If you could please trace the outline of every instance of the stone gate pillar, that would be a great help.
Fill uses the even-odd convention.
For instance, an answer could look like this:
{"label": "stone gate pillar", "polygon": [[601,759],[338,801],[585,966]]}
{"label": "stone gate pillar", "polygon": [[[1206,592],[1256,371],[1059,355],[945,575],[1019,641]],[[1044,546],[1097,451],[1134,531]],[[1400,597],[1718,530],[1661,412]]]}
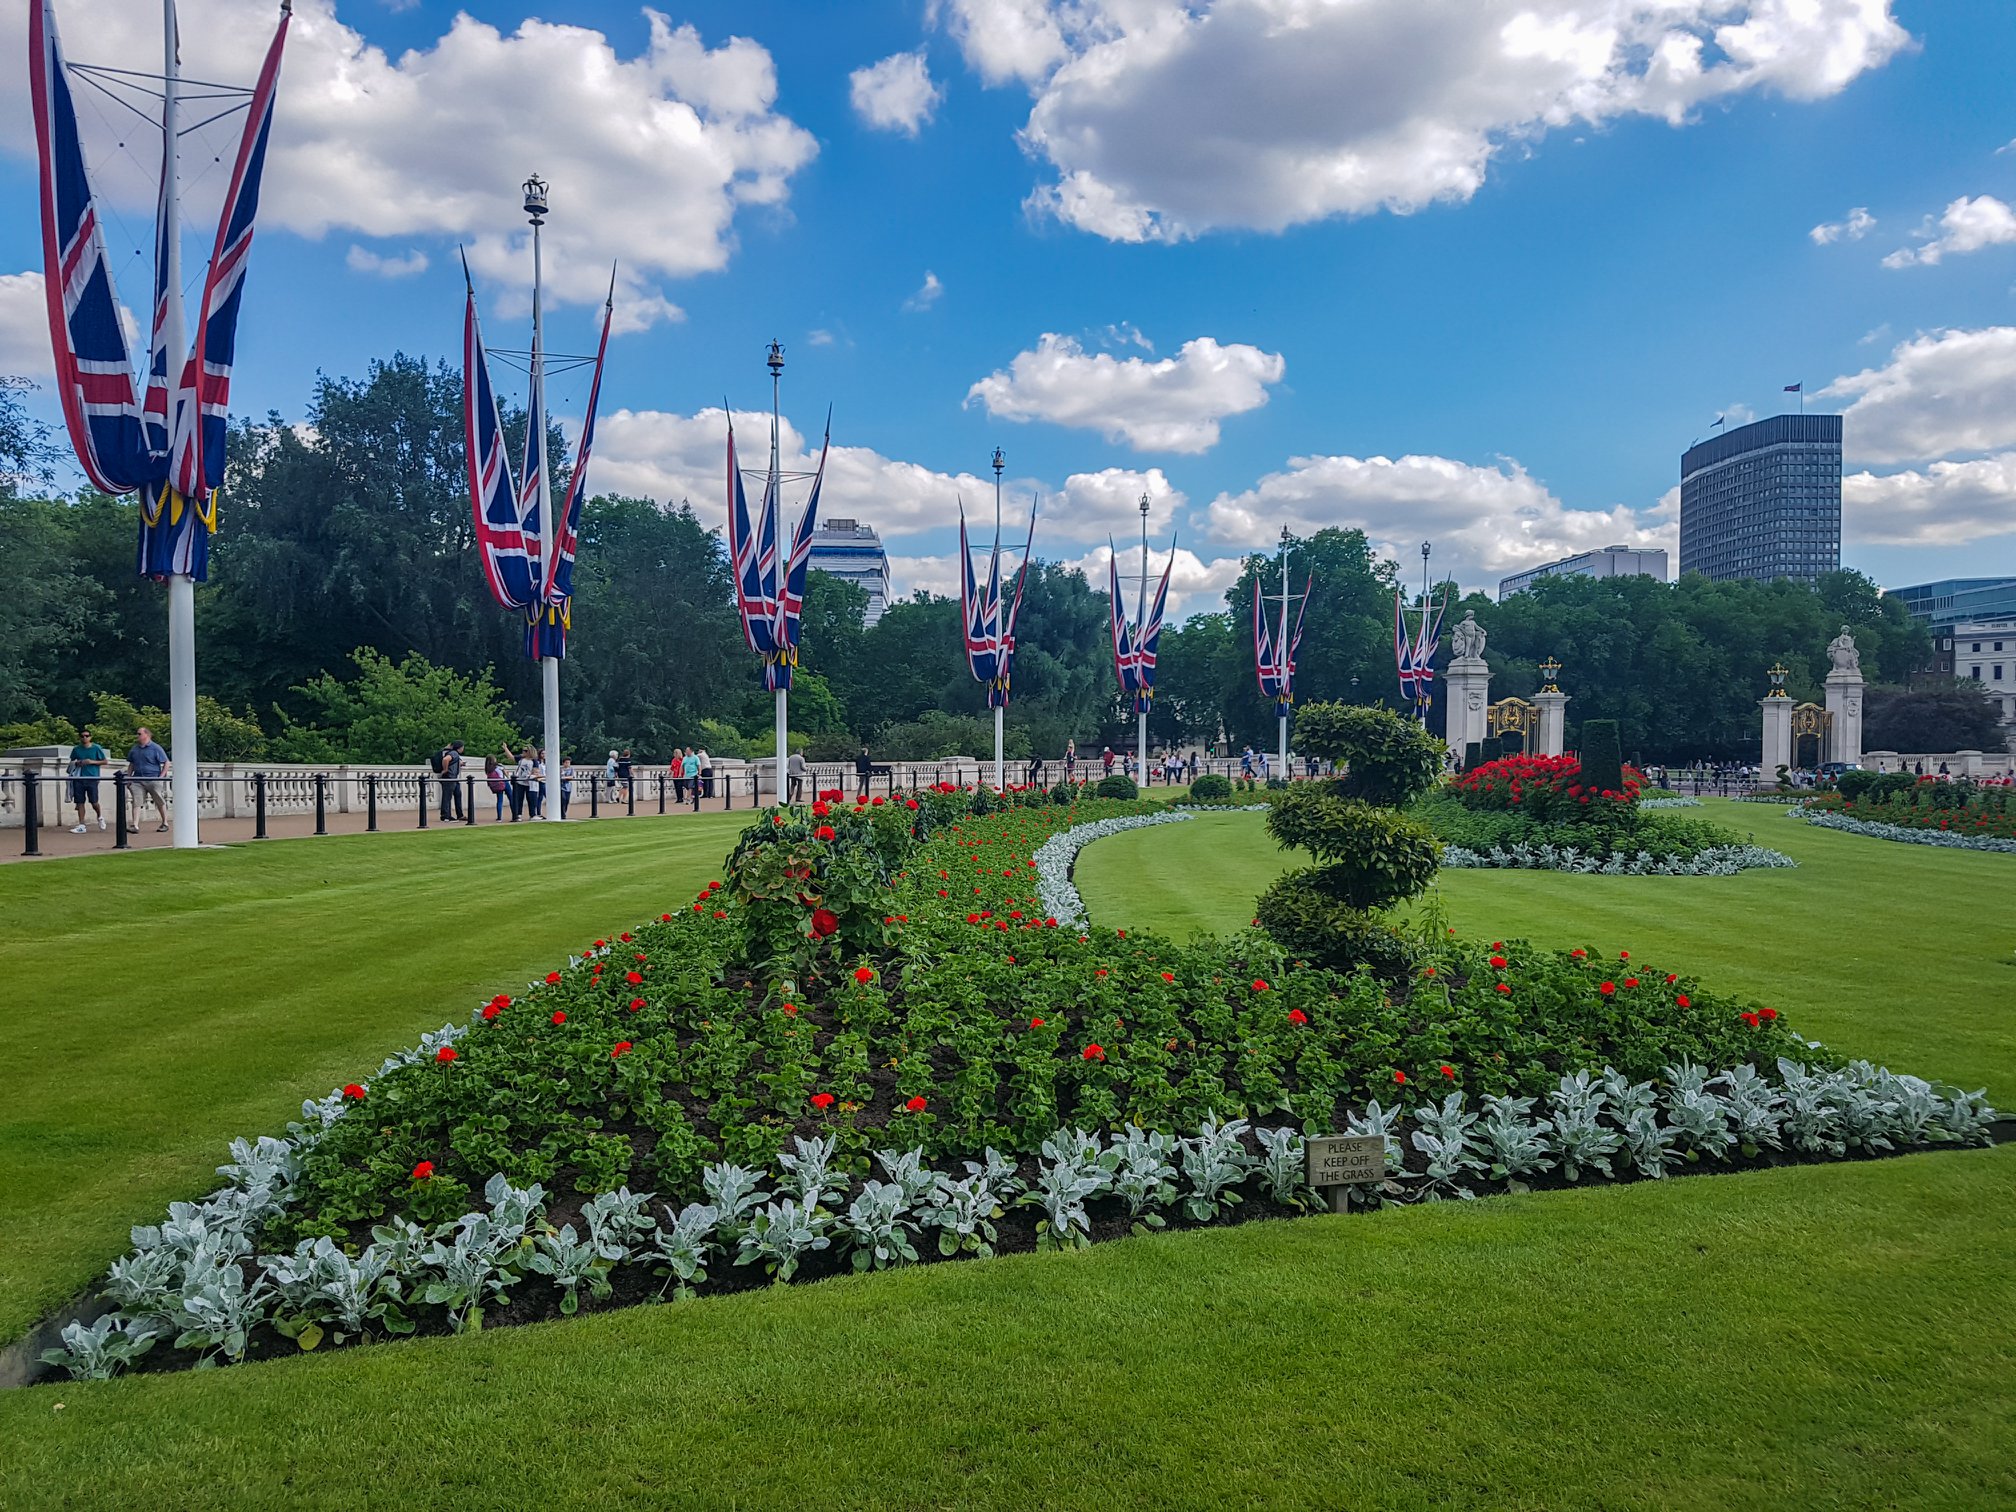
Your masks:
{"label": "stone gate pillar", "polygon": [[1864,678],[1859,668],[1859,653],[1848,627],[1844,625],[1839,635],[1827,645],[1832,666],[1825,680],[1825,701],[1831,722],[1825,760],[1858,765],[1862,759],[1863,703]]}
{"label": "stone gate pillar", "polygon": [[1542,756],[1558,756],[1563,754],[1565,747],[1565,706],[1570,696],[1557,690],[1538,692],[1534,698],[1539,717],[1535,754]]}
{"label": "stone gate pillar", "polygon": [[1762,716],[1762,750],[1759,775],[1761,780],[1776,782],[1780,767],[1790,770],[1793,763],[1793,746],[1791,723],[1794,704],[1781,690],[1759,700]]}
{"label": "stone gate pillar", "polygon": [[1445,669],[1445,740],[1460,761],[1468,744],[1486,739],[1489,697],[1490,671],[1483,657],[1454,657]]}

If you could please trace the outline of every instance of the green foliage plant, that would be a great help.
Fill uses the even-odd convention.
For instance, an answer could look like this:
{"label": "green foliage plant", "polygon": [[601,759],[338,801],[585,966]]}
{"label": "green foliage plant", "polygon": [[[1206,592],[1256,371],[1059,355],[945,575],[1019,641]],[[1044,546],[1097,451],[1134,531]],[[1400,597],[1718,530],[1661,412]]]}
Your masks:
{"label": "green foliage plant", "polygon": [[1591,719],[1584,722],[1581,734],[1580,766],[1584,783],[1600,792],[1621,791],[1625,783],[1618,723],[1610,719]]}
{"label": "green foliage plant", "polygon": [[1296,740],[1299,751],[1346,767],[1337,790],[1343,797],[1389,808],[1400,808],[1433,786],[1444,770],[1447,745],[1416,722],[1383,708],[1336,703],[1316,703],[1303,707],[1296,720]]}
{"label": "green foliage plant", "polygon": [[1113,773],[1102,778],[1096,786],[1095,791],[1098,797],[1105,798],[1131,800],[1138,797],[1138,787],[1133,779],[1121,773]]}

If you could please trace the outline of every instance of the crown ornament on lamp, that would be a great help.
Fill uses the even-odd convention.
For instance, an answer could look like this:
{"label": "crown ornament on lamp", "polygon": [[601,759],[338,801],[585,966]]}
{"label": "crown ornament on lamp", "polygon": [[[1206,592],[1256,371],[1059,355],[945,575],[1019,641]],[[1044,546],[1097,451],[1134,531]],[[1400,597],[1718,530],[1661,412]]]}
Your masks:
{"label": "crown ornament on lamp", "polygon": [[1772,685],[1768,696],[1772,698],[1783,698],[1788,697],[1783,686],[1790,669],[1780,663],[1775,663],[1766,671]]}
{"label": "crown ornament on lamp", "polygon": [[1559,693],[1557,679],[1563,664],[1550,656],[1539,664],[1538,670],[1543,680],[1543,685],[1540,691],[1546,693]]}

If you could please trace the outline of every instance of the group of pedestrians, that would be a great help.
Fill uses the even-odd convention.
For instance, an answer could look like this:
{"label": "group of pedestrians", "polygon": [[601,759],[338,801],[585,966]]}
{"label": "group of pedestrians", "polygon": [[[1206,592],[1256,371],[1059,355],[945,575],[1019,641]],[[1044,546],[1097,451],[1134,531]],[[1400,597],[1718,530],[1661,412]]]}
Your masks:
{"label": "group of pedestrians", "polygon": [[[153,740],[150,728],[140,727],[123,763],[130,796],[127,818],[127,834],[137,834],[142,809],[151,807],[158,821],[157,832],[169,831],[167,798],[163,785],[170,767],[167,751]],[[100,786],[105,768],[114,759],[88,728],[69,752],[67,771],[70,800],[78,820],[70,832],[81,835],[90,832],[85,810],[89,809],[100,832],[107,831],[108,821],[100,802]]]}

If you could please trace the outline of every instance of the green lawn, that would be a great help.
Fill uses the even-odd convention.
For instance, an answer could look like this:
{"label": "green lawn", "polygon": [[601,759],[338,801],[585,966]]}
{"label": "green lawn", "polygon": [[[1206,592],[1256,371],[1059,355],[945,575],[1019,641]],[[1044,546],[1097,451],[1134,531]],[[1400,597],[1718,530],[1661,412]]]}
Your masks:
{"label": "green lawn", "polygon": [[303,1100],[375,1069],[385,1055],[558,963],[569,949],[683,902],[710,878],[746,815],[703,815],[617,824],[438,831],[271,842],[216,852],[157,851],[0,866],[0,1067],[0,1341],[9,1340],[89,1283],[123,1247],[128,1226],[217,1187],[216,1168],[231,1137],[281,1130]]}
{"label": "green lawn", "polygon": [[[2016,1151],[2000,1149],[1543,1194],[1123,1241],[1076,1255],[1011,1257],[215,1371],[0,1394],[0,1506],[114,1507],[1215,1507],[1600,1509],[2016,1509]],[[1748,810],[1739,816],[1809,864],[1802,871],[1690,882],[1473,873],[1446,878],[1447,908],[1460,928],[1623,947],[1748,984],[1842,1046],[1991,1088],[2016,1089],[2007,942],[1966,938],[2009,863],[1812,831]],[[502,930],[480,953],[511,968],[468,965],[421,992],[434,932],[424,917],[379,938],[366,962],[319,956],[287,1003],[236,1009],[260,1040],[338,997],[342,977],[407,996],[373,1037],[359,1005],[345,1047],[296,1042],[292,1065],[191,1042],[186,1002],[174,1046],[230,1131],[266,1128],[296,1099],[552,954]],[[1254,816],[1213,817],[1104,840],[1081,856],[1080,882],[1103,923],[1245,924],[1256,887],[1279,865]],[[45,1053],[31,1079],[86,1076],[90,1092],[41,1093],[40,1125],[77,1132],[116,1123],[124,1168],[134,1170],[146,1064],[67,1066]],[[274,972],[311,950],[272,952],[261,916],[249,908],[217,922],[198,975]],[[607,855],[580,869],[596,896],[656,885],[615,876],[612,861],[691,878],[669,825],[648,857]],[[45,983],[79,936],[102,954],[104,932],[76,925],[74,899],[27,930]],[[129,1177],[61,1207],[75,1230],[95,1202],[110,1231],[161,1206]],[[487,863],[472,849],[450,877],[417,850],[401,890],[437,902]],[[31,1012],[68,1015],[77,986],[34,987]],[[305,915],[314,885],[267,883]],[[218,1131],[193,1140],[193,1169],[213,1160]],[[156,1121],[191,1112],[156,1096]]]}
{"label": "green lawn", "polygon": [[[1466,935],[1634,953],[1720,984],[1737,984],[1784,1012],[1802,1033],[1894,1067],[1992,1090],[2005,1106],[2016,1106],[2016,910],[2016,857],[1902,844],[1820,829],[1780,817],[1777,809],[1710,798],[1697,812],[1801,862],[1796,870],[1755,870],[1724,878],[1629,878],[1483,870],[1440,872],[1435,893],[1451,924]],[[1110,926],[1151,925],[1174,932],[1225,931],[1250,925],[1253,898],[1286,867],[1308,863],[1276,848],[1257,813],[1232,813],[1120,834],[1088,847],[1077,860],[1076,880],[1093,919]]]}

